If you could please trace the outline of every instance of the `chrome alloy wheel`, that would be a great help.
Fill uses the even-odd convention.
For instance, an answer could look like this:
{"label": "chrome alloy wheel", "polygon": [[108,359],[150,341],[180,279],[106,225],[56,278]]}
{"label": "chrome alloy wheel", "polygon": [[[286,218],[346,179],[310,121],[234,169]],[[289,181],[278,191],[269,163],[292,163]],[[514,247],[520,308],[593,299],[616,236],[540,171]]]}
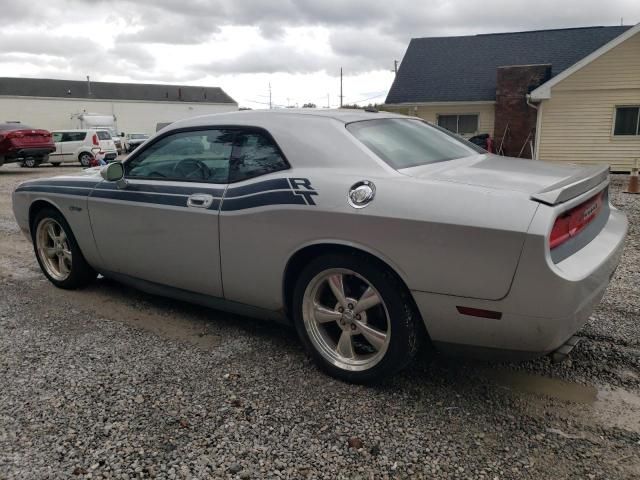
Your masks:
{"label": "chrome alloy wheel", "polygon": [[345,370],[358,371],[366,370],[376,365],[384,356],[388,348],[391,334],[391,324],[387,308],[380,294],[364,277],[348,269],[337,268],[323,271],[314,277],[308,284],[303,297],[303,318],[306,331],[314,347],[326,360],[337,367]]}
{"label": "chrome alloy wheel", "polygon": [[47,273],[56,280],[61,281],[66,280],[70,274],[72,263],[72,255],[68,240],[65,231],[58,222],[51,218],[46,218],[38,224],[36,235],[36,246],[39,257]]}

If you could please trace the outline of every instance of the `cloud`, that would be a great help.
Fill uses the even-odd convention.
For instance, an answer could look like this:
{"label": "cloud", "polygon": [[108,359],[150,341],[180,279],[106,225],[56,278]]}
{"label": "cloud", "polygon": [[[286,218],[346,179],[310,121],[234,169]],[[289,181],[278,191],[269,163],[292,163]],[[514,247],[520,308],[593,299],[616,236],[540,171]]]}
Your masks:
{"label": "cloud", "polygon": [[[622,16],[627,24],[640,22],[640,1],[631,0],[536,0],[535,14],[530,14],[532,2],[495,0],[321,0],[58,0],[31,0],[27,2],[5,2],[1,9],[0,38],[0,63],[5,75],[44,75],[75,78],[90,74],[92,78],[168,82],[228,82],[232,89],[243,78],[248,81],[262,75],[290,75],[288,86],[308,90],[308,78],[315,75],[319,89],[329,89],[342,66],[347,76],[359,79],[352,95],[365,97],[364,92],[390,87],[389,74],[395,60],[401,60],[411,38],[596,25],[618,25]],[[242,83],[249,92],[253,89],[248,83]]]}

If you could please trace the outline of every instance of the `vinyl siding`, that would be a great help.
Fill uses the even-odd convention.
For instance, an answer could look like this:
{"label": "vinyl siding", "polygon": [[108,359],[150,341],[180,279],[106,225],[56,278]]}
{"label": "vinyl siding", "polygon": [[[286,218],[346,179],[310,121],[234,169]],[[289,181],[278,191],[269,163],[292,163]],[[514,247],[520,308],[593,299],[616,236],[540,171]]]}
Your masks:
{"label": "vinyl siding", "polygon": [[598,163],[609,163],[613,170],[629,170],[635,158],[640,158],[640,136],[613,136],[613,130],[616,105],[640,105],[640,33],[632,37],[552,87],[550,99],[543,101],[541,115],[542,128],[540,133],[538,157],[542,160],[593,164]]}
{"label": "vinyl siding", "polygon": [[[478,133],[490,133],[493,137],[495,111],[495,107],[494,103],[462,104],[457,103],[449,105],[445,104],[439,105],[395,106],[396,105],[385,106],[381,109],[388,111],[408,115],[417,116],[429,122],[437,123],[437,116],[441,114],[478,114],[479,118]],[[417,112],[414,108],[417,107]]]}

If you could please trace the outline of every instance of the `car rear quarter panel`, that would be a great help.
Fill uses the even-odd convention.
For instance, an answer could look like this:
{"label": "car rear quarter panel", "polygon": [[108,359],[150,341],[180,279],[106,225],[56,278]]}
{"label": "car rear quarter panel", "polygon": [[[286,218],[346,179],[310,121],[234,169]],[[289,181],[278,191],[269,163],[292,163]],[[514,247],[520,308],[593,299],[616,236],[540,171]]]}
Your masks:
{"label": "car rear quarter panel", "polygon": [[[347,245],[372,253],[390,265],[412,290],[486,299],[500,299],[509,292],[529,224],[538,205],[526,197],[467,185],[412,179],[400,174],[367,177],[347,170],[337,171],[321,168],[299,168],[289,172],[292,177],[308,178],[318,194],[314,199],[316,205],[271,206],[221,214],[221,258],[225,298],[270,309],[282,308],[282,284],[274,279],[281,279],[290,258],[298,251],[308,245],[325,243]],[[375,200],[364,209],[354,209],[347,204],[347,193],[351,184],[364,179],[373,181],[377,187]]]}

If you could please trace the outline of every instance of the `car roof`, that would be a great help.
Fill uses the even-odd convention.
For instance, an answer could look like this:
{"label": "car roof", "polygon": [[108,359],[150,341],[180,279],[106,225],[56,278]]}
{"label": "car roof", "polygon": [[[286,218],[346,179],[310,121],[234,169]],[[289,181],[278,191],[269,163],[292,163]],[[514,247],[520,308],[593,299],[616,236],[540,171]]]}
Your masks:
{"label": "car roof", "polygon": [[167,130],[184,127],[227,124],[247,124],[251,123],[262,124],[296,121],[309,117],[318,118],[324,118],[344,123],[385,118],[409,118],[406,116],[394,113],[379,111],[371,111],[359,109],[278,109],[264,110],[247,110],[197,116],[175,122],[168,126]]}
{"label": "car roof", "polygon": [[91,129],[61,129],[51,130],[52,134],[54,132],[58,133],[59,132],[88,132],[94,130],[98,130],[93,128]]}
{"label": "car roof", "polygon": [[34,128],[30,126],[20,123],[8,122],[6,123],[0,123],[0,130],[19,130],[24,129],[33,130]]}

